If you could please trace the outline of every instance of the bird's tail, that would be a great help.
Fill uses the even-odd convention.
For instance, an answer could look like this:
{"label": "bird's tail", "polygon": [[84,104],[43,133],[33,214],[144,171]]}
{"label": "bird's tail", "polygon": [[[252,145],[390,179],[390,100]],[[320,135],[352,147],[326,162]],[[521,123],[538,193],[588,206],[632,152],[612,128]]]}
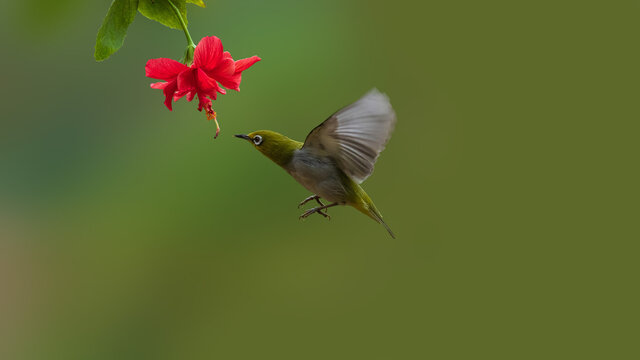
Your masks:
{"label": "bird's tail", "polygon": [[381,215],[376,209],[375,213],[374,211],[370,211],[371,214],[374,219],[375,220],[383,225],[393,239],[397,238],[395,236],[395,235],[390,228],[383,220]]}
{"label": "bird's tail", "polygon": [[358,210],[384,226],[392,238],[396,239],[395,235],[387,224],[383,221],[381,213],[378,210],[371,199],[361,187],[357,184],[351,181],[352,186],[355,188],[356,198],[357,200],[350,204]]}
{"label": "bird's tail", "polygon": [[364,206],[359,210],[373,219],[377,222],[383,225],[388,232],[391,236],[391,237],[395,239],[395,235],[388,225],[384,221],[381,214],[375,206],[372,201],[365,201]]}

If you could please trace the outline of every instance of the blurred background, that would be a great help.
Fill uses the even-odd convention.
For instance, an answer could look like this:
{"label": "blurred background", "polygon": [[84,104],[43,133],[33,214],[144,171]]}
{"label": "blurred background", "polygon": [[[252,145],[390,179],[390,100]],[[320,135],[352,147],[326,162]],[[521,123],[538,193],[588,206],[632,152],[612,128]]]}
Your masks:
{"label": "blurred background", "polygon": [[[189,28],[196,42],[205,35],[217,35],[236,59],[259,55],[264,59],[243,74],[242,91],[221,96],[214,103],[223,132],[213,141],[214,125],[183,98],[168,112],[160,90],[151,90],[143,68],[148,58],[183,56],[184,35],[138,15],[120,51],[102,64],[93,59],[94,38],[111,1],[40,1],[0,3],[2,89],[0,132],[0,359],[444,359],[637,358],[638,310],[637,222],[637,131],[627,127],[639,118],[638,1],[603,3],[476,1],[208,1],[206,10],[189,5]],[[315,216],[299,222],[297,204],[310,194],[282,170],[233,135],[268,128],[302,141],[310,130],[336,110],[358,98],[374,86],[389,94],[398,116],[398,125],[372,176],[363,185],[399,238],[393,241],[382,227],[350,207],[331,208],[331,221]]]}

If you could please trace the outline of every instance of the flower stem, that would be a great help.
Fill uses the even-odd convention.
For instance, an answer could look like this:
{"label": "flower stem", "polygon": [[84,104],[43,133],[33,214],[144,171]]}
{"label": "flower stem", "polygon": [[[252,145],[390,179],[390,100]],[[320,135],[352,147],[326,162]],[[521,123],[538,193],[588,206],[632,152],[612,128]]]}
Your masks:
{"label": "flower stem", "polygon": [[167,0],[167,1],[170,5],[175,13],[178,19],[185,34],[187,42],[189,47],[195,48],[196,46],[193,41],[189,32],[186,24],[178,8],[173,4],[171,0]]}

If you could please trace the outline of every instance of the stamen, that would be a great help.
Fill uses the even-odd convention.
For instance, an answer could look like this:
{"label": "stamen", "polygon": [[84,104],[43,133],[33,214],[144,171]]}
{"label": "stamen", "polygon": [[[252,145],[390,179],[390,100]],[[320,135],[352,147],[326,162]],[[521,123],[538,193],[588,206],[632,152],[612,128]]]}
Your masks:
{"label": "stamen", "polygon": [[218,136],[220,132],[220,129],[219,124],[217,121],[217,116],[216,112],[209,108],[207,108],[206,111],[206,115],[208,120],[214,120],[214,121],[216,125],[216,132],[214,136],[214,138],[215,140]]}

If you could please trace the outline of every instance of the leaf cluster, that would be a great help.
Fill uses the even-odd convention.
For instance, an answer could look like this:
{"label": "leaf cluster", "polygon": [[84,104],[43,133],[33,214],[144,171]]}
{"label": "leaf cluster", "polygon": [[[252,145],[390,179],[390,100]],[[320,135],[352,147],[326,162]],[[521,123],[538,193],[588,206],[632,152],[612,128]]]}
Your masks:
{"label": "leaf cluster", "polygon": [[96,42],[94,56],[97,61],[102,61],[108,58],[122,46],[129,26],[134,20],[138,12],[150,19],[158,22],[168,27],[182,30],[181,24],[171,4],[172,3],[178,10],[187,25],[187,8],[186,3],[191,3],[201,7],[205,7],[203,0],[114,0],[109,9],[98,32]]}

